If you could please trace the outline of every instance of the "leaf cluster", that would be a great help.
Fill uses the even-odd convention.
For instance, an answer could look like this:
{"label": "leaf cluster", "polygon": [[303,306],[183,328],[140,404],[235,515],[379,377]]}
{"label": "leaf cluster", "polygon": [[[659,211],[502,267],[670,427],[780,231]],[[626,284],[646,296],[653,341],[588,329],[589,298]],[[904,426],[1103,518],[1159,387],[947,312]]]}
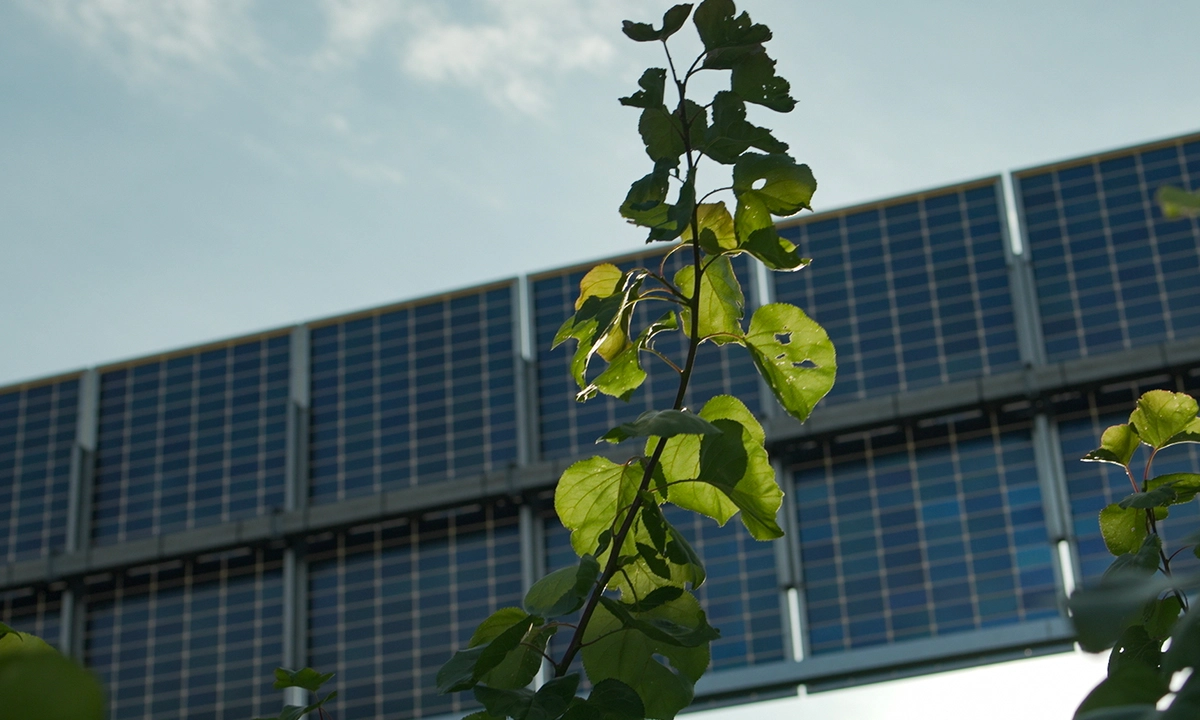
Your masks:
{"label": "leaf cluster", "polygon": [[[1200,668],[1200,624],[1195,613],[1189,611],[1188,594],[1200,588],[1200,574],[1174,572],[1158,531],[1158,524],[1168,517],[1170,506],[1192,500],[1200,489],[1200,473],[1151,474],[1156,453],[1175,444],[1200,442],[1197,400],[1185,394],[1154,389],[1140,397],[1128,423],[1110,427],[1102,434],[1101,445],[1082,459],[1120,466],[1129,479],[1133,493],[1101,510],[1099,521],[1104,543],[1116,558],[1097,585],[1076,592],[1069,602],[1079,642],[1085,650],[1096,652],[1111,648],[1107,677],[1086,697],[1075,714],[1080,719],[1120,718],[1134,720],[1193,718],[1200,715],[1200,681],[1194,671]],[[1162,711],[1156,708],[1171,691],[1173,677],[1185,669],[1190,673]],[[1131,467],[1141,447],[1149,451],[1140,482]],[[1185,540],[1199,558],[1200,534]]]}
{"label": "leaf cluster", "polygon": [[38,718],[42,720],[102,720],[106,714],[104,691],[92,674],[61,654],[37,636],[17,631],[4,623],[0,623],[0,701],[2,708],[0,716],[18,718]]}

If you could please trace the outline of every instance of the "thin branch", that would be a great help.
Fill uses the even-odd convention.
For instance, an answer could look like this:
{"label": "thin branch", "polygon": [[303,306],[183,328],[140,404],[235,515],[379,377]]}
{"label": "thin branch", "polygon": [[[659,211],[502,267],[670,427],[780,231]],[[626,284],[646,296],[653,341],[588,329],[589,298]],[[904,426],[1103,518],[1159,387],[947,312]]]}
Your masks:
{"label": "thin branch", "polygon": [[682,373],[682,369],[680,368],[668,357],[659,351],[651,347],[645,347],[643,350],[650,353],[666,363],[669,366],[677,373]]}
{"label": "thin branch", "polygon": [[726,187],[718,188],[707,193],[699,199],[697,204],[701,204],[710,197],[715,194],[721,192],[734,189],[731,185]]}

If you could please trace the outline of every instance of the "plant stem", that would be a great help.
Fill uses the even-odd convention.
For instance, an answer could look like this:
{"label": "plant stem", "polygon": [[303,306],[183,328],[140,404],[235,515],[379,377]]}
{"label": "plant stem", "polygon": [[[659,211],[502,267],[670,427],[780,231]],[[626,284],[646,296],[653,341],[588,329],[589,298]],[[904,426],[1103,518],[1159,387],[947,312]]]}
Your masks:
{"label": "plant stem", "polygon": [[[576,629],[560,662],[555,665],[555,677],[564,676],[583,645],[583,636],[603,592],[619,569],[620,551],[632,527],[642,503],[643,494],[647,491],[668,439],[660,437],[646,465],[638,490],[619,529],[612,537],[608,560],[587,601]],[[693,204],[690,221],[692,232],[691,244],[695,270],[692,296],[688,301],[690,313],[690,327],[687,357],[682,370],[673,409],[681,411],[694,367],[700,341],[699,330],[701,283],[703,272],[699,242],[698,207]],[[688,170],[687,176],[694,184],[696,163],[690,143],[690,122],[685,113],[685,84],[677,81],[679,96],[678,112],[683,130]]]}

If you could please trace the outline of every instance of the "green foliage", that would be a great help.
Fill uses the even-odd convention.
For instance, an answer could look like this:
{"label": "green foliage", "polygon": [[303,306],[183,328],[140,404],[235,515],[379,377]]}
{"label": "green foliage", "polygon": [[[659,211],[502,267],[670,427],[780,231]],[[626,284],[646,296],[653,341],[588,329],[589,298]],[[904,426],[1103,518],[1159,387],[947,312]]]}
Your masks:
{"label": "green foliage", "polygon": [[[1178,443],[1200,441],[1196,401],[1186,394],[1157,390],[1146,393],[1139,399],[1128,424],[1112,426],[1104,432],[1100,446],[1082,459],[1121,466],[1131,482],[1133,493],[1101,510],[1099,521],[1105,544],[1116,558],[1097,585],[1077,591],[1069,601],[1078,641],[1084,649],[1095,653],[1111,648],[1107,677],[1084,699],[1075,715],[1081,720],[1109,718],[1197,718],[1200,706],[1200,630],[1197,614],[1189,611],[1188,594],[1200,588],[1200,574],[1173,572],[1171,563],[1176,554],[1165,551],[1157,525],[1166,518],[1168,506],[1193,499],[1200,488],[1200,474],[1174,473],[1152,477],[1152,465],[1158,452]],[[1139,484],[1131,466],[1139,446],[1145,444],[1150,450]],[[1170,692],[1173,677],[1185,669],[1189,674],[1163,711],[1156,708]]]}
{"label": "green foliage", "polygon": [[1176,218],[1200,215],[1200,193],[1190,193],[1179,188],[1171,186],[1162,186],[1158,192],[1156,198],[1166,218]]}
{"label": "green foliage", "polygon": [[97,680],[86,670],[60,653],[37,636],[17,631],[6,624],[0,623],[0,718],[37,718],[41,720],[103,720],[106,714],[104,692]]}
{"label": "green foliage", "polygon": [[[622,104],[639,110],[638,133],[652,168],[632,184],[618,210],[629,222],[646,230],[647,242],[671,243],[666,253],[687,260],[673,277],[664,276],[665,260],[656,268],[597,265],[583,277],[573,313],[557,331],[553,346],[575,341],[570,368],[582,403],[602,394],[627,400],[647,378],[644,363],[662,362],[678,374],[679,384],[673,407],[653,410],[608,431],[596,441],[614,443],[645,437],[645,453],[622,463],[598,456],[572,463],[560,476],[553,505],[581,561],[545,576],[530,588],[522,606],[495,612],[441,670],[436,681],[441,692],[471,691],[484,708],[473,719],[602,720],[672,719],[692,702],[694,685],[709,665],[709,644],[719,636],[692,592],[707,579],[702,561],[684,536],[667,521],[661,506],[667,502],[724,524],[737,514],[754,538],[768,541],[784,534],[776,518],[782,501],[760,423],[737,397],[715,396],[694,414],[682,405],[701,343],[744,347],[784,410],[803,421],[832,386],[836,370],[835,352],[825,331],[799,308],[779,303],[758,308],[746,322],[746,299],[731,263],[733,255],[749,254],[773,270],[795,271],[809,264],[793,244],[777,235],[775,221],[808,209],[817,184],[809,168],[789,157],[787,145],[747,119],[747,104],[787,113],[796,103],[764,47],[772,32],[736,10],[732,0],[705,0],[698,5],[674,5],[658,25],[627,21],[622,29],[634,42],[662,42],[667,68],[649,67]],[[676,63],[665,42],[681,30],[691,16],[704,49],[687,67]],[[708,103],[688,97],[689,82],[699,73],[726,73],[729,82]],[[680,331],[687,346],[683,357],[669,357],[656,344],[661,335]],[[729,173],[717,189],[701,196],[698,171],[706,157],[705,169]],[[568,671],[578,656],[594,688],[587,698],[575,697],[580,678]],[[571,635],[561,657],[546,657],[546,640],[557,630]],[[641,326],[639,304],[665,304],[654,322]],[[546,658],[554,677],[537,688],[528,687]],[[577,622],[559,620],[579,612]]]}
{"label": "green foliage", "polygon": [[[310,668],[305,668],[295,671],[277,667],[275,674],[274,689],[300,688],[317,696],[321,686],[334,677],[333,673],[322,674]],[[319,713],[321,718],[326,718],[327,714],[324,708],[325,703],[337,697],[337,692],[333,691],[312,703],[304,706],[285,705],[277,716],[273,718],[259,718],[255,720],[299,720],[309,713],[315,712]]]}

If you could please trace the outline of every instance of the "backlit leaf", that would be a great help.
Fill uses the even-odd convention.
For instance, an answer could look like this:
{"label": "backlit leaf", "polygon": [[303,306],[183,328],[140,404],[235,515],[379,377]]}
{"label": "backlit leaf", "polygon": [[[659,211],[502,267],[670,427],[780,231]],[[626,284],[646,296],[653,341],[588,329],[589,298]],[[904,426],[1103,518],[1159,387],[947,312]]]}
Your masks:
{"label": "backlit leaf", "polygon": [[1099,521],[1101,532],[1106,546],[1111,553],[1118,556],[1129,553],[1135,553],[1141,545],[1147,534],[1145,511],[1134,508],[1122,508],[1116,503],[1109,505],[1100,512]]}
{"label": "backlit leaf", "polygon": [[484,686],[477,686],[474,691],[476,699],[494,716],[514,718],[516,720],[555,720],[563,715],[571,701],[578,686],[579,676],[574,673],[563,677],[550,680],[535,692],[525,689],[496,689]]}
{"label": "backlit leaf", "polygon": [[[650,639],[673,646],[693,648],[707,645],[711,641],[719,638],[719,632],[705,621],[692,626],[682,624],[656,614],[654,610],[664,607],[670,603],[660,603],[652,610],[642,613],[637,613],[629,606],[612,598],[601,596],[600,603],[621,622],[626,629],[644,634]],[[656,592],[667,590],[680,590],[677,588],[660,588]]]}
{"label": "backlit leaf", "polygon": [[314,693],[318,692],[321,686],[333,677],[335,673],[327,673],[323,674],[307,667],[300,670],[294,671],[283,668],[277,668],[274,673],[276,679],[273,685],[274,689],[283,689],[291,687],[299,687]]}
{"label": "backlit leaf", "polygon": [[796,102],[790,95],[790,83],[775,73],[775,61],[764,52],[750,54],[735,64],[732,69],[731,89],[746,101],[765,106],[778,112],[787,113],[794,109]]}
{"label": "backlit leaf", "polygon": [[1198,409],[1195,399],[1183,393],[1176,393],[1164,390],[1152,390],[1140,396],[1137,406],[1130,416],[1130,423],[1135,429],[1141,440],[1157,450],[1175,442],[1195,442],[1200,440],[1200,424],[1195,423]]}
{"label": "backlit leaf", "polygon": [[554,618],[569,614],[579,609],[587,598],[600,572],[600,565],[593,556],[584,554],[578,566],[563,568],[547,575],[535,583],[529,590],[524,599],[524,608],[528,613],[546,618]]}
{"label": "backlit leaf", "polygon": [[640,89],[628,97],[619,99],[622,105],[640,108],[656,108],[663,105],[665,85],[666,70],[662,68],[647,68],[639,80]]}
{"label": "backlit leaf", "polygon": [[810,263],[810,259],[800,256],[797,246],[779,235],[774,224],[774,220],[764,204],[753,197],[747,195],[738,199],[734,220],[735,230],[739,249],[750,254],[761,262],[768,268],[775,271],[794,271],[804,268]]}
{"label": "backlit leaf", "polygon": [[746,342],[756,366],[777,399],[787,412],[801,421],[807,419],[817,402],[833,387],[836,371],[835,350],[824,329],[795,306],[779,303],[761,306],[752,316]]}
{"label": "backlit leaf", "polygon": [[736,9],[733,0],[705,0],[697,8],[693,18],[695,26],[707,52],[704,64],[705,68],[728,69],[748,55],[762,51],[761,45],[772,38],[771,30],[765,25],[753,23],[746,12],[735,16]]}
{"label": "backlit leaf", "polygon": [[[0,717],[45,720],[103,720],[106,714],[106,704],[103,690],[91,673],[55,651],[20,651],[0,654]],[[7,633],[4,640],[14,639],[15,633]]]}
{"label": "backlit leaf", "polygon": [[643,413],[633,422],[620,425],[610,430],[596,442],[605,441],[612,443],[618,443],[633,437],[672,437],[685,434],[720,434],[720,430],[699,416],[685,410],[667,410],[659,411],[651,410]]}
{"label": "backlit leaf", "polygon": [[1172,504],[1176,501],[1176,493],[1170,484],[1163,484],[1153,490],[1131,494],[1119,502],[1118,506],[1123,509],[1131,508],[1144,509],[1165,506]]}
{"label": "backlit leaf", "polygon": [[1200,193],[1191,193],[1173,186],[1163,186],[1157,192],[1156,199],[1161,208],[1164,215],[1168,218],[1175,218],[1200,215]]}
{"label": "backlit leaf", "polygon": [[714,97],[712,108],[712,119],[707,131],[703,148],[705,154],[718,162],[725,164],[734,164],[747,148],[754,147],[768,153],[786,153],[789,145],[776,139],[768,129],[751,124],[746,119],[745,101],[737,94],[731,91],[720,91]]}
{"label": "backlit leaf", "polygon": [[[589,678],[597,684],[609,678],[617,679],[634,689],[642,700],[646,717],[670,720],[692,702],[694,684],[703,674],[710,662],[707,644],[696,647],[683,647],[655,640],[640,632],[623,630],[624,624],[601,604],[596,610],[585,634],[582,654],[584,666]],[[683,627],[698,627],[706,623],[703,611],[692,596],[685,595],[644,615],[659,618]],[[662,657],[670,666],[662,664],[656,656]]]}
{"label": "backlit leaf", "polygon": [[[700,308],[698,333],[702,339],[708,339],[719,345],[733,342],[740,343],[743,332],[741,322],[744,312],[744,296],[728,256],[720,256],[713,258],[702,258],[707,266],[701,277]],[[682,267],[676,274],[673,282],[689,300],[694,290],[695,267],[689,264]],[[685,307],[681,312],[682,327],[685,333],[691,333],[690,310]]]}
{"label": "backlit leaf", "polygon": [[[644,471],[639,461],[626,465],[619,465],[603,457],[594,457],[574,463],[563,472],[555,492],[555,510],[562,524],[571,531],[571,543],[577,554],[583,556],[596,550],[601,533],[620,523],[618,510],[629,506],[635,497]],[[627,538],[622,554],[632,554],[634,539]],[[606,554],[597,555],[597,559],[603,566]]]}
{"label": "backlit leaf", "polygon": [[625,400],[645,381],[647,375],[640,363],[640,347],[636,345],[629,345],[611,361],[608,367],[595,378],[577,394],[577,400],[587,400],[598,392]]}
{"label": "backlit leaf", "polygon": [[651,173],[632,183],[625,199],[620,208],[620,214],[632,223],[646,228],[657,228],[667,223],[671,206],[666,203],[669,187],[669,165],[657,164]]}
{"label": "backlit leaf", "polygon": [[733,190],[740,202],[753,201],[771,214],[777,216],[790,216],[803,209],[811,209],[809,204],[816,189],[816,182],[808,166],[796,163],[789,155],[778,153],[766,155],[754,153],[746,153],[739,158],[734,166],[733,181]]}
{"label": "backlit leaf", "polygon": [[680,157],[686,150],[680,131],[679,119],[671,115],[665,106],[643,109],[638,126],[647,155],[657,163],[663,163],[669,167],[677,167]]}
{"label": "backlit leaf", "polygon": [[1153,491],[1161,487],[1168,486],[1174,491],[1175,495],[1172,504],[1179,504],[1187,502],[1194,498],[1200,490],[1200,474],[1192,473],[1171,473],[1152,478],[1147,482],[1146,487],[1148,491]]}
{"label": "backlit leaf", "polygon": [[1084,456],[1083,461],[1111,463],[1123,467],[1127,467],[1140,444],[1140,440],[1131,426],[1127,424],[1111,426],[1104,431],[1101,441],[1101,447]]}
{"label": "backlit leaf", "polygon": [[[717,255],[737,248],[737,239],[734,229],[733,219],[723,201],[717,203],[702,203],[697,206],[697,215],[701,249],[710,255]],[[688,242],[692,241],[692,230],[689,224],[680,237],[681,241]]]}

